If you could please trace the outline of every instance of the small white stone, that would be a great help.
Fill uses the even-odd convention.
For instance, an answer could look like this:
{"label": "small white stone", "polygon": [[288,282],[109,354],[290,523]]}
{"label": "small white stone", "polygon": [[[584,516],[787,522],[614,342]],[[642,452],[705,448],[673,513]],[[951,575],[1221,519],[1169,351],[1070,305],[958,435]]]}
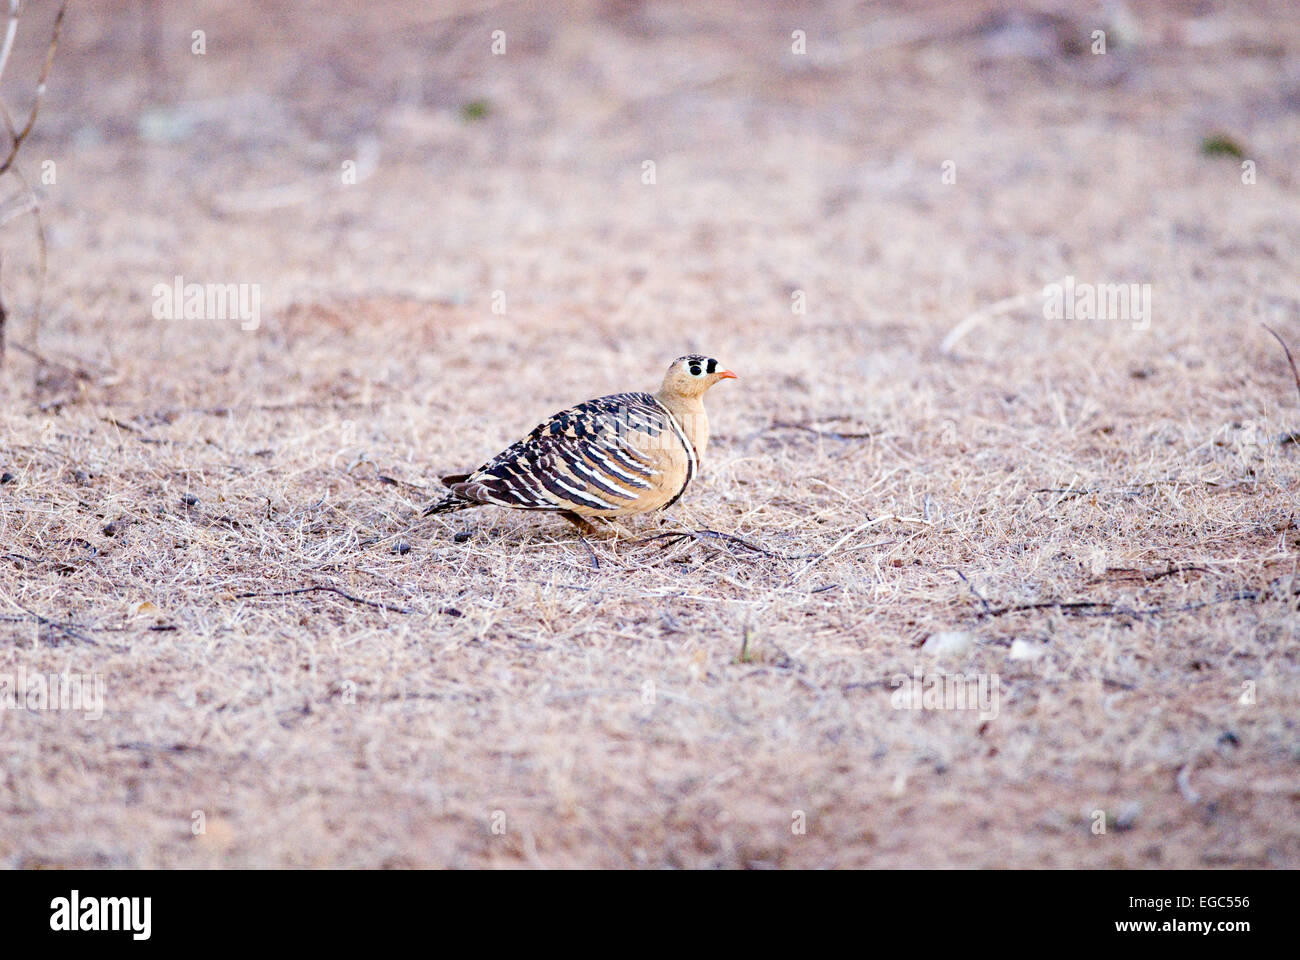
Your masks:
{"label": "small white stone", "polygon": [[1035,643],[1021,639],[1015,639],[1011,644],[1009,656],[1010,660],[1031,660],[1036,659],[1044,655],[1045,651],[1042,643]]}
{"label": "small white stone", "polygon": [[921,647],[923,653],[939,656],[960,656],[968,652],[974,646],[975,638],[973,634],[961,631],[946,631],[930,635]]}

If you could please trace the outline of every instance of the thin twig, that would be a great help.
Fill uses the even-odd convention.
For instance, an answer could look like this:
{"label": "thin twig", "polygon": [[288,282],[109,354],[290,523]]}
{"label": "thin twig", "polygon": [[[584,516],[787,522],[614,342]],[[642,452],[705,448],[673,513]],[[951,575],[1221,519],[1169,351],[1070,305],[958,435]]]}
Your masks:
{"label": "thin twig", "polygon": [[65,0],[60,5],[55,20],[51,39],[39,78],[30,114],[25,125],[14,139],[7,157],[0,165],[0,176],[10,169],[22,144],[33,129],[46,88],[46,84],[57,47],[67,4]]}
{"label": "thin twig", "polygon": [[673,546],[682,541],[693,537],[690,532],[669,531],[644,538],[632,542],[636,545],[643,545],[668,538],[670,541],[666,546]]}
{"label": "thin twig", "polygon": [[[1093,495],[1113,495],[1140,496],[1143,488],[1152,488],[1171,485],[1176,487],[1180,485],[1190,485],[1194,483],[1199,483],[1216,487],[1220,485],[1218,481],[1201,479],[1199,480],[1181,480],[1147,481],[1134,484],[1131,489],[1100,489],[1067,487],[1063,488],[1037,488],[1030,492],[1037,494],[1061,494],[1070,496]],[[1062,496],[1057,503],[1066,498]]]}
{"label": "thin twig", "polygon": [[975,597],[980,601],[983,606],[984,612],[986,615],[990,613],[991,607],[987,600],[973,585],[959,568],[953,568],[958,576],[967,586]]}
{"label": "thin twig", "polygon": [[[38,270],[32,323],[29,338],[33,348],[37,347],[47,274],[48,243],[38,197],[19,167],[13,166],[13,173],[27,194],[29,207],[19,213],[31,212],[36,226],[37,252],[37,266]],[[17,137],[11,116],[2,99],[0,99],[0,116],[11,141],[15,141]]]}
{"label": "thin twig", "polygon": [[[316,592],[325,592],[332,593],[348,601],[391,612],[408,615],[418,612],[407,608],[361,598],[348,593],[339,588],[327,585],[317,585],[284,591],[239,593],[235,595],[237,599],[250,598],[262,598],[292,596]],[[448,607],[439,607],[438,612],[453,616],[461,616],[461,611]]]}
{"label": "thin twig", "polygon": [[1261,323],[1265,330],[1269,332],[1279,343],[1282,347],[1284,351],[1291,370],[1293,374],[1298,395],[1300,395],[1300,371],[1298,371],[1296,363],[1288,346],[1278,333],[1270,327]]}
{"label": "thin twig", "polygon": [[429,486],[398,479],[387,475],[376,472],[376,479],[382,483],[394,486],[403,486],[422,493],[427,493]]}
{"label": "thin twig", "polygon": [[657,540],[668,540],[668,546],[675,546],[683,540],[703,541],[707,537],[716,540],[724,540],[745,548],[759,554],[776,559],[803,559],[812,554],[796,554],[778,553],[748,541],[729,533],[724,533],[715,529],[686,529],[686,531],[673,530],[666,533],[657,533],[653,536],[631,541],[638,546],[652,543]]}
{"label": "thin twig", "polygon": [[872,431],[847,433],[819,430],[807,424],[787,421],[774,421],[766,427],[759,431],[755,435],[774,430],[783,429],[799,430],[819,437],[840,440],[855,440],[871,438],[877,434]]}
{"label": "thin twig", "polygon": [[809,554],[795,555],[789,555],[777,553],[752,543],[734,535],[709,529],[700,529],[691,532],[696,536],[710,537],[724,540],[765,556],[784,560],[805,559]]}
{"label": "thin twig", "polygon": [[2,48],[0,48],[0,78],[3,77],[4,70],[11,52],[16,34],[21,7],[21,0],[9,0],[9,16]]}
{"label": "thin twig", "polygon": [[1144,581],[1150,581],[1160,579],[1164,577],[1186,572],[1196,572],[1211,573],[1212,571],[1205,567],[1189,565],[1177,567],[1172,566],[1165,570],[1149,573],[1141,570],[1129,568],[1108,568],[1107,573],[1122,573],[1133,574],[1133,576],[1117,578],[1118,579],[1140,579]]}
{"label": "thin twig", "polygon": [[[0,166],[0,176],[12,169],[28,197],[29,207],[20,211],[33,213],[37,230],[38,278],[30,339],[34,353],[38,340],[47,270],[47,241],[38,198],[20,169],[13,165],[20,147],[33,129],[45,91],[47,79],[57,47],[67,3],[63,0],[57,12],[50,42],[39,78],[30,113],[22,131],[16,130],[8,109],[0,98],[0,115],[11,141],[10,152]],[[12,48],[21,7],[21,0],[10,0],[10,13],[3,45],[0,49],[0,76],[2,76]],[[3,329],[0,330],[0,359],[3,358]],[[3,326],[4,316],[0,313],[0,328]]]}
{"label": "thin twig", "polygon": [[978,613],[978,617],[996,617],[1011,613],[1048,609],[1057,609],[1080,616],[1105,617],[1112,616],[1147,617],[1193,611],[1221,603],[1247,600],[1256,601],[1260,599],[1258,591],[1242,590],[1205,601],[1173,607],[1154,607],[1143,609],[1135,609],[1104,601],[1050,601],[1026,604],[1009,605]]}
{"label": "thin twig", "polygon": [[832,554],[840,547],[863,530],[867,528],[894,518],[893,514],[887,514],[875,519],[870,519],[859,525],[839,539],[830,549],[814,557],[791,578],[788,585],[795,583],[815,565],[826,557]]}
{"label": "thin twig", "polygon": [[791,555],[774,552],[731,534],[709,529],[685,531],[670,531],[633,541],[639,546],[663,539],[671,539],[669,547],[689,538],[700,541],[704,538],[720,539],[735,544],[758,554],[776,559],[787,560],[805,559],[812,554]]}
{"label": "thin twig", "polygon": [[983,611],[977,616],[984,617],[996,617],[1016,612],[1021,612],[1045,609],[1060,609],[1064,611],[1079,610],[1092,608],[1111,609],[1116,605],[1108,602],[1068,601],[1048,601],[1036,603],[1009,605]]}

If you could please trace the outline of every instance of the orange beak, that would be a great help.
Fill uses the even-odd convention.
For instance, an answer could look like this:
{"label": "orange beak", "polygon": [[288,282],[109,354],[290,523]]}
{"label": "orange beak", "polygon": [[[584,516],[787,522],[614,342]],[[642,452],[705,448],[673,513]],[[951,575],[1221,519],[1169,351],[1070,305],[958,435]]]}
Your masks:
{"label": "orange beak", "polygon": [[738,379],[738,375],[730,370],[721,370],[716,373],[716,376],[720,379]]}

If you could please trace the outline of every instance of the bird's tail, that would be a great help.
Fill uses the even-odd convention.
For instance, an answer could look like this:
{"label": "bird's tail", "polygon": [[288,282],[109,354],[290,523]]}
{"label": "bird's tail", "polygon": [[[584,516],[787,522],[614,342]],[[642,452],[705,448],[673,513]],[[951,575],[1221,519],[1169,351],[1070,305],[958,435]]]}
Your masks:
{"label": "bird's tail", "polygon": [[455,493],[451,493],[427,507],[423,512],[423,516],[438,514],[450,513],[483,505],[476,501],[470,500]]}
{"label": "bird's tail", "polygon": [[[450,513],[482,505],[480,503],[453,492],[432,504],[423,511],[423,516],[446,513]],[[462,482],[468,479],[469,474],[459,474],[442,477],[442,482],[449,487],[457,483]]]}

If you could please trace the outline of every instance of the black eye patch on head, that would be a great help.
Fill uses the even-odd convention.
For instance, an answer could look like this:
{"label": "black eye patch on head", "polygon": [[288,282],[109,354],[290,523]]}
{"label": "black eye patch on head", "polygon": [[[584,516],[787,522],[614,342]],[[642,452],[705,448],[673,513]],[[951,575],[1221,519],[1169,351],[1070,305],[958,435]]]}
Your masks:
{"label": "black eye patch on head", "polygon": [[707,361],[706,370],[707,373],[712,374],[716,372],[717,366],[717,360],[711,358]]}

